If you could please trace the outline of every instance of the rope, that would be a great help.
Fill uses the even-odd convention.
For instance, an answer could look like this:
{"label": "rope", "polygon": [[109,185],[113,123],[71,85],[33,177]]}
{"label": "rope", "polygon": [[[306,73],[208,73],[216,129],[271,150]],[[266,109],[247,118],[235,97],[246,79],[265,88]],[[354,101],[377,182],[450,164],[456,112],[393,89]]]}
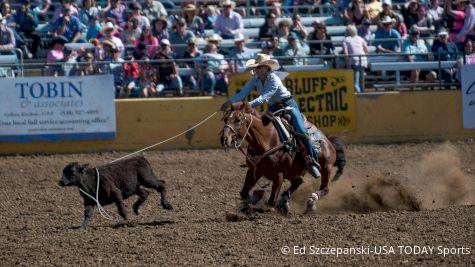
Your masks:
{"label": "rope", "polygon": [[99,188],[100,177],[99,172],[97,168],[95,168],[97,176],[97,183],[96,192],[96,196],[95,198],[91,195],[84,191],[85,190],[79,189],[79,190],[93,200],[94,200],[97,205],[99,211],[102,217],[106,219],[111,220],[113,219],[113,217],[109,215],[101,205],[98,200]]}
{"label": "rope", "polygon": [[216,111],[206,118],[194,126],[178,134],[167,139],[157,143],[149,146],[137,151],[124,156],[114,160],[109,163],[113,163],[128,157],[139,153],[152,148],[156,146],[160,145],[178,137],[186,133],[191,130],[195,129],[196,128],[217,114],[217,111]]}

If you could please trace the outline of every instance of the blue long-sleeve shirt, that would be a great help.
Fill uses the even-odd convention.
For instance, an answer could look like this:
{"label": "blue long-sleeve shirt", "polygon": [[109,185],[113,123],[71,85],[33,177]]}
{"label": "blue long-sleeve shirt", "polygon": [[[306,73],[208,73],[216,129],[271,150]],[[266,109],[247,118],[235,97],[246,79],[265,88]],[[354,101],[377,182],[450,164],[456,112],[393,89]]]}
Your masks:
{"label": "blue long-sleeve shirt", "polygon": [[241,91],[229,99],[233,104],[237,101],[243,100],[252,90],[256,88],[261,95],[255,99],[250,102],[251,106],[254,107],[267,103],[271,105],[280,102],[285,99],[290,97],[291,95],[290,91],[284,86],[280,78],[271,70],[267,75],[266,80],[263,84],[256,74],[246,83]]}

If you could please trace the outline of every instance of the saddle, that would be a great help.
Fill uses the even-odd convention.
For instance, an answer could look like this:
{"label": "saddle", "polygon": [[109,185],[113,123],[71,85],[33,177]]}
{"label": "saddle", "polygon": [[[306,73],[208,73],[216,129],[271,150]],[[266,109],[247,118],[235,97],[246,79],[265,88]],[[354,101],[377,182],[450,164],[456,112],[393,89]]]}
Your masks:
{"label": "saddle", "polygon": [[285,110],[280,110],[273,114],[269,114],[273,117],[273,123],[276,128],[279,135],[281,141],[284,145],[289,151],[299,146],[295,146],[295,137],[300,138],[306,138],[311,140],[312,144],[317,155],[321,152],[321,143],[323,138],[320,130],[316,126],[309,122],[304,114],[301,115],[304,121],[304,126],[307,130],[309,136],[304,136],[293,129],[292,124],[292,119],[290,115],[285,112]]}

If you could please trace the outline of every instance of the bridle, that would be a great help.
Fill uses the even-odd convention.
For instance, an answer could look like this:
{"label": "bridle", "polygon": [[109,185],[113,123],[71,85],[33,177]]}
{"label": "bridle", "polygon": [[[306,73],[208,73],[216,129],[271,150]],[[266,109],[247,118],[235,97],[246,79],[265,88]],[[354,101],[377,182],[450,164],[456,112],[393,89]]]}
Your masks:
{"label": "bridle", "polygon": [[[241,111],[241,114],[244,119],[240,121],[237,130],[232,126],[228,123],[225,124],[224,128],[229,128],[233,133],[232,139],[235,147],[237,149],[241,148],[242,144],[249,132],[249,130],[252,125],[253,120],[253,116],[251,114],[249,124],[246,128],[246,132],[245,133],[241,138],[241,140],[239,140],[239,135],[238,131],[242,128],[243,124],[246,125],[246,121],[247,119],[246,115],[244,111]],[[230,119],[233,117],[234,113],[235,112],[231,112],[231,115],[227,118]]]}

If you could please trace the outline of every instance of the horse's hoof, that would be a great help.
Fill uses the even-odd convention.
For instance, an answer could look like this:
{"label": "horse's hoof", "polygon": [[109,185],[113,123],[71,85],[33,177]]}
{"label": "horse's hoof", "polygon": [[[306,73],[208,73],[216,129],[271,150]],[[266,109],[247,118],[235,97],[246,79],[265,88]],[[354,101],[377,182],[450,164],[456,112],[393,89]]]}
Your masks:
{"label": "horse's hoof", "polygon": [[310,197],[307,202],[307,208],[306,213],[313,212],[316,210],[316,204],[319,199],[319,195],[315,193],[312,193]]}

